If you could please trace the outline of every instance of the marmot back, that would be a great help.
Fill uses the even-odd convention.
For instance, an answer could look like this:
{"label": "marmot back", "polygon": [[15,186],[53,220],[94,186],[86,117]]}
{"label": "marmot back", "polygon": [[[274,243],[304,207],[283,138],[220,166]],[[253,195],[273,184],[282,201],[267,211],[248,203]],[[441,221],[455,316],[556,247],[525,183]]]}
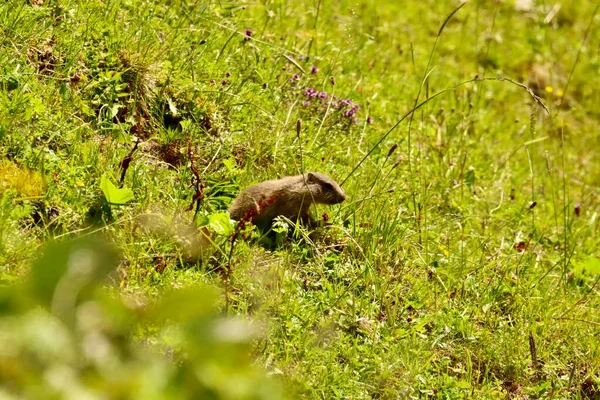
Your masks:
{"label": "marmot back", "polygon": [[312,204],[326,204],[331,205],[343,202],[346,196],[343,190],[334,180],[327,176],[316,172],[310,172],[303,175],[291,176],[276,180],[270,180],[251,186],[241,193],[233,202],[229,210],[231,218],[235,220],[240,220],[245,216],[256,225],[263,228],[269,228],[274,218],[281,215],[294,221],[299,220],[305,223],[310,221],[309,209]]}

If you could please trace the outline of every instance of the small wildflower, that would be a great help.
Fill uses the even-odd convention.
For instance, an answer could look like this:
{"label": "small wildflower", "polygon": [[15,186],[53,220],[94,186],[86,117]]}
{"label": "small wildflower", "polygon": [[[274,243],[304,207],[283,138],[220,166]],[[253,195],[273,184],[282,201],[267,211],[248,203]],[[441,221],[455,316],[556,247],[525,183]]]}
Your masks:
{"label": "small wildflower", "polygon": [[317,95],[318,98],[322,99],[326,99],[328,98],[328,94],[325,92],[319,92]]}
{"label": "small wildflower", "polygon": [[230,77],[231,75],[231,74],[228,70],[225,74],[225,77]]}
{"label": "small wildflower", "polygon": [[211,79],[210,81],[210,85],[214,85],[216,83],[214,79]]}
{"label": "small wildflower", "polygon": [[559,97],[563,97],[564,93],[565,92],[561,89],[558,89],[556,93],[556,96]]}
{"label": "small wildflower", "polygon": [[552,93],[554,90],[552,86],[547,86],[546,85],[545,90],[547,93]]}
{"label": "small wildflower", "polygon": [[[343,112],[343,115],[346,117],[354,117],[356,113],[360,107],[357,105],[352,105],[351,108],[348,109]],[[351,105],[351,102],[350,103]]]}
{"label": "small wildflower", "polygon": [[253,31],[249,29],[245,29],[244,32],[244,36],[245,34],[244,40],[246,41],[250,40],[252,35]]}
{"label": "small wildflower", "polygon": [[298,74],[294,74],[291,79],[291,83],[295,83],[300,79],[300,75]]}
{"label": "small wildflower", "polygon": [[520,241],[516,243],[515,242],[514,246],[513,246],[516,251],[521,252],[525,251],[526,247],[526,243],[524,241]]}
{"label": "small wildflower", "polygon": [[581,212],[581,204],[579,203],[577,203],[574,208],[575,215],[579,217]]}
{"label": "small wildflower", "polygon": [[306,107],[309,107],[311,104],[311,102],[307,100],[303,100],[305,101],[302,101],[302,105]]}
{"label": "small wildflower", "polygon": [[373,124],[373,120],[374,121],[372,117],[370,116],[368,116],[366,121],[367,121],[368,124]]}
{"label": "small wildflower", "polygon": [[226,80],[222,80],[221,84],[224,86],[228,84],[228,81]]}
{"label": "small wildflower", "polygon": [[301,55],[299,56],[298,57],[299,62],[300,61],[304,61],[305,59],[305,57]]}
{"label": "small wildflower", "polygon": [[329,217],[327,213],[323,213],[322,217],[323,219],[323,221],[327,222],[329,219]]}
{"label": "small wildflower", "polygon": [[304,95],[310,98],[312,98],[317,97],[317,93],[318,94],[316,90],[312,88],[306,88],[304,92]]}
{"label": "small wildflower", "polygon": [[455,179],[453,179],[453,186],[455,186],[455,187],[459,185],[458,181]]}
{"label": "small wildflower", "polygon": [[317,74],[318,72],[318,68],[316,66],[312,66],[310,70],[311,74]]}

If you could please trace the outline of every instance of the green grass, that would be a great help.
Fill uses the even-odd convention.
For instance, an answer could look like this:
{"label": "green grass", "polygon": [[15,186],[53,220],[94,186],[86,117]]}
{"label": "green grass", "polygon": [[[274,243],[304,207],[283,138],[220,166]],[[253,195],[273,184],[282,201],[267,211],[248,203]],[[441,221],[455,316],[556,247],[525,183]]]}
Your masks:
{"label": "green grass", "polygon": [[[220,310],[254,320],[264,333],[252,345],[255,366],[281,378],[294,398],[598,398],[600,394],[599,242],[600,174],[598,125],[600,118],[600,14],[589,0],[561,6],[539,1],[529,10],[518,10],[512,2],[471,1],[455,12],[460,3],[453,1],[394,2],[306,1],[219,2],[138,0],[102,1],[7,1],[0,6],[0,193],[0,274],[7,283],[26,275],[43,242],[99,234],[118,246],[121,259],[113,282],[120,295],[149,305],[171,289],[203,284],[217,289]],[[238,237],[230,258],[231,240],[214,222],[241,190],[254,182],[311,170],[327,173],[343,184],[349,200],[337,206],[312,211],[317,217],[326,212],[333,224],[313,240],[284,238],[274,251]],[[120,187],[121,162],[131,152],[132,158],[121,185],[136,197],[125,205],[107,205],[100,184],[103,173]],[[334,106],[332,94],[360,106],[353,121]],[[195,220],[193,173],[192,163],[200,175],[203,195]],[[209,224],[216,248],[199,244],[197,227]],[[306,88],[328,93],[327,99],[307,98]]]}

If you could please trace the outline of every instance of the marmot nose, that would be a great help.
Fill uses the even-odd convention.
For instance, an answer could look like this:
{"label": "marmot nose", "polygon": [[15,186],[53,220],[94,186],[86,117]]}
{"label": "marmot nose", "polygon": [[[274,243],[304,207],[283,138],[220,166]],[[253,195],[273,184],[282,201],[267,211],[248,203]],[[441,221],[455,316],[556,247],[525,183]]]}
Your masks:
{"label": "marmot nose", "polygon": [[345,192],[341,191],[339,194],[339,201],[342,202],[346,199],[346,195]]}

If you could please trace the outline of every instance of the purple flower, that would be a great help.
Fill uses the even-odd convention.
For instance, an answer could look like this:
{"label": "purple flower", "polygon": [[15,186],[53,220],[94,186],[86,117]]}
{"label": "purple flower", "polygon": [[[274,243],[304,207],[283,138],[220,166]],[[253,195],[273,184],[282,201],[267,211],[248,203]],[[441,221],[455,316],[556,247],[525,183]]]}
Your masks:
{"label": "purple flower", "polygon": [[253,31],[249,29],[245,29],[244,32],[244,36],[245,34],[244,40],[246,41],[250,40],[252,35]]}
{"label": "purple flower", "polygon": [[332,101],[331,104],[331,108],[333,109],[337,109],[339,105],[338,102],[334,101]]}
{"label": "purple flower", "polygon": [[231,74],[228,70],[225,74],[226,77],[230,77],[231,75]]}
{"label": "purple flower", "polygon": [[347,106],[352,105],[352,101],[350,100],[345,99],[341,99],[339,102],[339,104],[342,108],[343,107]]}
{"label": "purple flower", "polygon": [[222,80],[221,84],[224,86],[228,84],[228,81],[226,80]]}
{"label": "purple flower", "polygon": [[303,100],[305,101],[302,101],[302,105],[306,107],[310,106],[311,104],[311,102],[307,100]]}
{"label": "purple flower", "polygon": [[328,98],[328,94],[325,92],[319,92],[317,95],[318,98],[321,99],[326,99]]}
{"label": "purple flower", "polygon": [[311,88],[306,88],[304,92],[304,95],[310,98],[313,98],[317,96],[317,93],[315,89]]}
{"label": "purple flower", "polygon": [[291,83],[295,83],[300,79],[300,75],[298,74],[294,74],[291,79]]}
{"label": "purple flower", "polygon": [[346,117],[354,117],[356,113],[360,107],[357,105],[353,105],[351,108],[344,110],[343,115]]}
{"label": "purple flower", "polygon": [[373,122],[373,118],[370,116],[368,116],[366,121],[367,121],[368,124],[372,124]]}
{"label": "purple flower", "polygon": [[310,70],[311,74],[317,74],[318,72],[318,68],[316,66],[312,66]]}
{"label": "purple flower", "polygon": [[299,57],[298,55],[298,60],[302,61],[305,60],[305,57],[301,55]]}

